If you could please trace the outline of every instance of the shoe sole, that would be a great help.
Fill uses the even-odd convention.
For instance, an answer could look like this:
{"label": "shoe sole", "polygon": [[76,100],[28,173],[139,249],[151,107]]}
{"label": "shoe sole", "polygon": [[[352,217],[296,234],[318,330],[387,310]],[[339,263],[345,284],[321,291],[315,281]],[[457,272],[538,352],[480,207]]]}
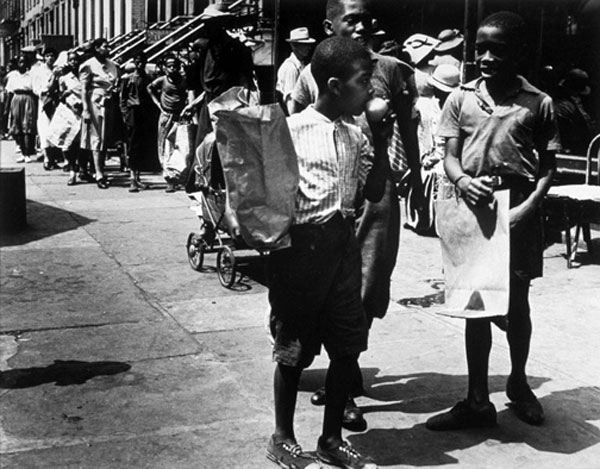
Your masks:
{"label": "shoe sole", "polygon": [[[266,453],[267,459],[277,464],[284,469],[318,469],[316,468],[323,469],[318,464],[316,460],[310,459],[308,462],[307,460],[305,465],[287,464],[281,459],[269,450],[267,450]],[[312,464],[315,466],[311,468]]]}
{"label": "shoe sole", "polygon": [[337,463],[325,457],[324,457],[317,452],[317,457],[319,462],[335,468],[352,469],[351,467],[345,464],[339,463]]}

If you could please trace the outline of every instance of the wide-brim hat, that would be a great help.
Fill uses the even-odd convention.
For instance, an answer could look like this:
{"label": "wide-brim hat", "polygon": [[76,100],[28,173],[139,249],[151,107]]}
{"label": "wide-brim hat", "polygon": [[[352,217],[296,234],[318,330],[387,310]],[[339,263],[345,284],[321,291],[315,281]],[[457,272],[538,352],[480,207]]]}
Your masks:
{"label": "wide-brim hat", "polygon": [[445,92],[450,92],[460,85],[460,71],[458,67],[450,64],[441,64],[436,67],[428,78],[427,82],[431,86]]}
{"label": "wide-brim hat", "polygon": [[26,53],[36,53],[37,51],[36,47],[32,45],[31,45],[21,48],[21,52]]}
{"label": "wide-brim hat", "polygon": [[439,42],[438,40],[430,36],[421,33],[417,33],[412,35],[403,42],[403,51],[409,54],[410,57],[413,64],[417,65],[432,52]]}
{"label": "wide-brim hat", "polygon": [[225,19],[230,18],[234,16],[229,10],[228,5],[224,3],[215,3],[207,6],[199,16],[200,19],[205,21],[213,19]]}
{"label": "wide-brim hat", "polygon": [[445,52],[453,49],[457,47],[463,43],[464,37],[459,30],[455,29],[445,29],[440,32],[438,36],[439,43],[435,48],[436,52]]}
{"label": "wide-brim hat", "polygon": [[316,40],[310,37],[308,28],[304,27],[300,27],[290,31],[290,35],[288,39],[285,40],[290,43],[310,44],[315,44]]}

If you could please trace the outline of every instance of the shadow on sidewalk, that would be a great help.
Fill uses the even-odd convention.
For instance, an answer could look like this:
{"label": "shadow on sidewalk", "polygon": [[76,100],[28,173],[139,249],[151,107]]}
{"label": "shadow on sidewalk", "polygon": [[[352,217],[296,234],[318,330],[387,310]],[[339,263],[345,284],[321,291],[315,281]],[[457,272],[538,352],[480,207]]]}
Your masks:
{"label": "shadow on sidewalk", "polygon": [[53,364],[46,367],[36,367],[20,369],[13,369],[0,372],[0,388],[5,389],[19,389],[33,387],[43,384],[55,382],[57,386],[80,385],[97,376],[106,376],[126,372],[131,368],[131,365],[121,362],[95,362],[55,360]]}
{"label": "shadow on sidewalk", "polygon": [[600,394],[597,389],[590,387],[582,387],[571,390],[556,392],[539,399],[546,412],[546,422],[540,427],[529,426],[516,418],[510,410],[506,409],[498,412],[498,426],[493,428],[443,432],[433,432],[426,429],[423,423],[407,429],[371,429],[362,434],[351,435],[349,439],[357,448],[375,457],[376,462],[381,466],[409,465],[418,467],[461,463],[452,453],[474,447],[484,443],[489,446],[516,443],[526,444],[537,451],[562,454],[573,454],[600,443],[600,429],[587,422],[600,419]]}
{"label": "shadow on sidewalk", "polygon": [[71,231],[95,221],[75,213],[53,206],[44,204],[27,199],[27,227],[20,232],[0,234],[0,247],[16,246],[25,244],[64,232]]}

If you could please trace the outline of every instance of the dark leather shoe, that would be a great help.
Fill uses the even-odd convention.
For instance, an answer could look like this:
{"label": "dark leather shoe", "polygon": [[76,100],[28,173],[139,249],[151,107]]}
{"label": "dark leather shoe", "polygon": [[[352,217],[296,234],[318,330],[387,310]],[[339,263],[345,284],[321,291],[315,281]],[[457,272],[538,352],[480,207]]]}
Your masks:
{"label": "dark leather shoe", "polygon": [[109,186],[109,184],[106,178],[102,178],[96,180],[97,187],[101,189],[107,189]]}
{"label": "dark leather shoe", "polygon": [[496,409],[493,404],[489,402],[481,406],[476,407],[472,406],[468,400],[464,400],[455,405],[451,410],[434,416],[427,420],[425,425],[429,430],[438,431],[458,430],[470,428],[492,427],[496,425],[497,419]]}
{"label": "dark leather shoe", "polygon": [[506,393],[511,402],[508,407],[512,409],[517,417],[524,422],[530,425],[539,426],[544,422],[545,418],[543,408],[530,388],[526,383],[521,386],[517,386],[509,379],[507,382]]}
{"label": "dark leather shoe", "polygon": [[90,183],[95,182],[95,180],[94,176],[88,173],[81,173],[80,171],[79,175],[79,179],[82,181]]}
{"label": "dark leather shoe", "polygon": [[362,412],[357,405],[353,398],[349,397],[346,403],[342,423],[342,427],[348,430],[356,432],[361,432],[367,430],[367,423],[363,416]]}
{"label": "dark leather shoe", "polygon": [[326,401],[326,393],[324,388],[320,388],[314,393],[313,394],[310,399],[311,404],[315,405],[316,406],[321,406],[325,405]]}

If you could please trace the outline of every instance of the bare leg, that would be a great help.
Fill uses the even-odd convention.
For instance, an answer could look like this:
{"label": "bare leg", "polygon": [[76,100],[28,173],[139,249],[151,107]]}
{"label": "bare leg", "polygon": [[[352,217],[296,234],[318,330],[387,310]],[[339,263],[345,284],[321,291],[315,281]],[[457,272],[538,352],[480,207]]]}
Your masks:
{"label": "bare leg", "polygon": [[325,384],[327,397],[325,408],[321,441],[324,444],[328,447],[334,447],[340,445],[342,441],[342,435],[341,433],[344,410],[351,385],[356,378],[356,370],[358,357],[354,355],[352,356],[335,359],[330,362]]}
{"label": "bare leg", "polygon": [[291,444],[297,444],[294,431],[294,419],[298,388],[300,377],[303,369],[278,364],[275,370],[274,379],[275,424],[274,440],[278,442],[284,441]]}
{"label": "bare leg", "polygon": [[490,354],[492,340],[490,322],[486,319],[475,319],[466,321],[465,340],[469,380],[468,391],[468,400],[477,404],[485,404],[489,402],[488,378],[489,353]]}
{"label": "bare leg", "polygon": [[93,151],[93,160],[94,162],[96,179],[98,180],[104,178],[104,169],[105,151]]}
{"label": "bare leg", "polygon": [[529,282],[525,281],[513,280],[511,283],[511,293],[508,318],[507,340],[509,344],[512,368],[511,373],[511,380],[516,384],[526,385],[526,376],[525,369],[529,353],[532,330],[532,325],[530,315],[530,309],[528,300]]}

